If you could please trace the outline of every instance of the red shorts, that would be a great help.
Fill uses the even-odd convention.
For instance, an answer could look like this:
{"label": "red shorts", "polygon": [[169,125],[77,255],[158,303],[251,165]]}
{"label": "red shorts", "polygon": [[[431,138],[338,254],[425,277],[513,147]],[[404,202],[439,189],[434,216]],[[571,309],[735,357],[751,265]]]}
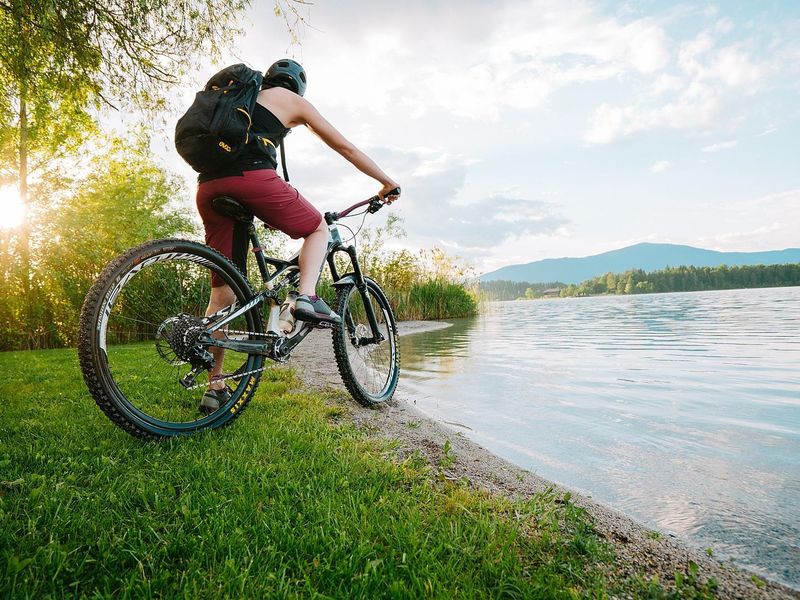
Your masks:
{"label": "red shorts", "polygon": [[[231,196],[252,212],[262,221],[296,239],[307,236],[317,229],[323,216],[295,189],[278,176],[275,170],[269,169],[262,170],[244,171],[241,176],[233,176],[210,180],[199,184],[196,199],[197,207],[204,225],[206,244],[233,260],[234,253],[234,221],[217,213],[211,205],[211,199],[220,196]],[[212,276],[212,287],[222,285],[222,281]]]}

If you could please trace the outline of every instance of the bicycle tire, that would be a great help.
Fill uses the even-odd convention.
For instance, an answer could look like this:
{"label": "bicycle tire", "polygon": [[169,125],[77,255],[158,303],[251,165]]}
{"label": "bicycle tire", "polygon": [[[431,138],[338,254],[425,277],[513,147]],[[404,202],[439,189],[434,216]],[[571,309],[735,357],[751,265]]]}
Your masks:
{"label": "bicycle tire", "polygon": [[[185,341],[202,328],[195,321],[204,315],[210,289],[209,271],[213,271],[232,288],[240,305],[252,298],[253,292],[245,276],[223,255],[203,244],[177,239],[165,239],[148,242],[126,252],[107,265],[87,294],[80,316],[78,352],[82,374],[91,394],[98,406],[113,423],[132,435],[151,440],[190,434],[202,429],[215,429],[231,423],[246,408],[259,382],[264,359],[262,355],[225,352],[225,367],[233,365],[231,380],[235,385],[229,400],[209,415],[201,415],[196,409],[208,380],[200,372],[195,386],[189,389],[179,383],[181,374],[189,372],[193,365],[179,356],[171,345],[185,342],[183,349],[200,347]],[[257,306],[232,322],[245,329],[247,339],[264,332],[261,315]]]}
{"label": "bicycle tire", "polygon": [[[400,355],[395,317],[385,294],[378,283],[366,277],[366,286],[362,294],[354,283],[339,287],[337,295],[337,312],[342,318],[342,323],[333,328],[333,344],[336,361],[343,382],[353,398],[362,405],[369,407],[386,402],[392,398],[397,386],[400,370]],[[361,344],[361,340],[372,338],[372,331],[364,310],[364,294],[373,306],[380,332],[384,339],[378,343]]]}

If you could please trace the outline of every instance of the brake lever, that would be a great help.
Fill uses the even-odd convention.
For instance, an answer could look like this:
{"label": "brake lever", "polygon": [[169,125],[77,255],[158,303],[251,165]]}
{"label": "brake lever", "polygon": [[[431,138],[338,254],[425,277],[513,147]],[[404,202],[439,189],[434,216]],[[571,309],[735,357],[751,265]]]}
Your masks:
{"label": "brake lever", "polygon": [[[383,207],[385,203],[378,194],[370,199],[369,205],[367,211],[368,213],[373,214],[375,213]],[[391,190],[384,195],[386,196],[399,196],[401,192],[400,186]]]}

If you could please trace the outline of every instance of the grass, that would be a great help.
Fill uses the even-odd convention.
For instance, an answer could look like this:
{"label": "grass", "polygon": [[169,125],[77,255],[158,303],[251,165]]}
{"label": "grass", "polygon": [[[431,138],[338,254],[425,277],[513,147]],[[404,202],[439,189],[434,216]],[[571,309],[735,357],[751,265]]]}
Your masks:
{"label": "grass", "polygon": [[243,597],[520,597],[553,598],[602,597],[623,593],[656,598],[661,586],[620,580],[611,549],[596,535],[585,512],[551,490],[516,503],[436,478],[436,469],[416,456],[400,461],[390,444],[378,442],[342,418],[345,409],[317,394],[297,393],[291,371],[268,371],[251,406],[230,428],[157,444],[140,442],[113,426],[94,405],[81,380],[74,350],[1,353],[0,411],[0,597],[238,598]]}
{"label": "grass", "polygon": [[398,290],[389,292],[389,296],[399,320],[422,320],[455,318],[471,316],[478,312],[478,305],[473,295],[462,286],[457,284],[434,280],[412,285],[409,290]]}
{"label": "grass", "polygon": [[[400,321],[413,320],[432,320],[458,318],[470,316],[477,314],[479,309],[477,300],[471,292],[461,285],[435,280],[431,280],[426,282],[416,283],[405,289],[384,288],[396,320]],[[336,293],[330,283],[323,280],[318,286],[318,294],[324,298],[330,305],[335,306]]]}

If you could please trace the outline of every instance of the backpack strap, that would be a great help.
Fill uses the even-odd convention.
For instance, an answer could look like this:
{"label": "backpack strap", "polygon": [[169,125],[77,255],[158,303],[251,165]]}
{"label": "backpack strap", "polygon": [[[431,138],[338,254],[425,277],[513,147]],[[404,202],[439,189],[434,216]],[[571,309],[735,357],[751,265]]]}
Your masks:
{"label": "backpack strap", "polygon": [[284,130],[280,145],[281,149],[281,167],[283,170],[283,180],[289,182],[289,171],[286,170],[286,150],[284,150],[284,146],[286,146],[286,136],[293,132],[291,127],[288,127]]}
{"label": "backpack strap", "polygon": [[281,164],[283,172],[284,180],[289,183],[289,178],[286,164],[285,149],[285,135],[280,144]]}

